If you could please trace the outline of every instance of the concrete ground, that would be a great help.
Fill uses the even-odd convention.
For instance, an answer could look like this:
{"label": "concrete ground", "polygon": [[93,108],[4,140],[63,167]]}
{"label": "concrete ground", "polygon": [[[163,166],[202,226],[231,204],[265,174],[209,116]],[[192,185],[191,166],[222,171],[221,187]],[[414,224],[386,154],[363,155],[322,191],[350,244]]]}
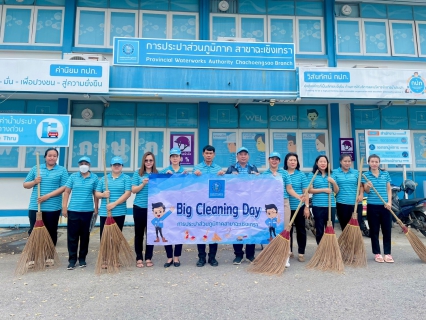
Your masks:
{"label": "concrete ground", "polygon": [[[180,267],[163,268],[166,258],[163,246],[156,246],[153,260],[155,267],[139,269],[135,267],[118,274],[95,276],[94,269],[99,243],[99,228],[92,232],[87,269],[66,270],[67,262],[66,229],[59,229],[59,239],[57,249],[62,263],[60,267],[42,272],[31,272],[19,277],[14,277],[14,271],[25,241],[25,230],[12,230],[0,229],[0,318],[87,319],[241,319],[323,319],[327,318],[364,319],[426,319],[426,265],[417,256],[399,227],[394,227],[392,237],[392,252],[395,264],[376,263],[371,253],[370,238],[364,238],[368,256],[368,267],[358,269],[347,267],[343,274],[306,270],[305,265],[292,258],[290,268],[281,276],[265,276],[246,272],[248,262],[236,266],[232,265],[233,255],[232,246],[219,245],[218,257],[219,267],[207,266],[196,268],[197,254],[195,245],[185,246]],[[314,237],[309,234],[306,256],[308,262],[316,248]],[[131,244],[133,239],[133,227],[124,227],[124,235]],[[414,233],[426,244],[426,238],[416,232]],[[341,233],[337,226],[337,236]]]}

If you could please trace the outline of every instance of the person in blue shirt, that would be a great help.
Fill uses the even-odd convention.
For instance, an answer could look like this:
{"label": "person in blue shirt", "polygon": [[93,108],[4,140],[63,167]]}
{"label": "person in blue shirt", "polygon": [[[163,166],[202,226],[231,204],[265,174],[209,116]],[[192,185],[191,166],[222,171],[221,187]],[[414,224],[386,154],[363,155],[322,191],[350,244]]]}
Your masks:
{"label": "person in blue shirt", "polygon": [[364,226],[362,216],[362,205],[364,190],[362,184],[360,186],[359,193],[356,195],[359,174],[358,170],[351,168],[352,162],[351,156],[347,154],[342,154],[340,157],[340,167],[334,170],[333,171],[332,177],[336,182],[339,187],[339,191],[336,197],[336,211],[339,222],[343,231],[350,220],[353,213],[355,202],[356,200],[358,202],[357,209],[357,214],[360,227]]}
{"label": "person in blue shirt", "polygon": [[[376,262],[382,263],[384,262],[393,263],[394,261],[391,255],[391,235],[392,219],[389,211],[392,207],[392,200],[391,179],[389,173],[380,169],[380,157],[374,154],[373,154],[368,157],[369,171],[365,173],[365,175],[369,181],[368,183],[363,177],[364,188],[365,192],[369,194],[367,201],[367,217],[370,229],[370,233],[372,249]],[[380,228],[382,229],[384,258],[381,254],[379,239]],[[370,189],[373,185],[386,203],[383,204],[382,200],[378,197],[374,190]]]}
{"label": "person in blue shirt", "polygon": [[[99,181],[98,176],[90,171],[90,157],[84,156],[78,160],[79,172],[73,173],[68,179],[63,197],[62,206],[62,213],[64,217],[68,218],[67,223],[67,243],[69,255],[69,260],[68,270],[74,270],[78,258],[80,268],[86,267],[86,257],[88,253],[88,249],[90,236],[90,225],[93,213],[98,214],[98,200],[95,196],[96,188]],[[79,241],[80,243],[80,249],[77,256]]]}
{"label": "person in blue shirt", "polygon": [[[203,174],[209,174],[224,175],[226,171],[223,171],[221,166],[220,166],[213,162],[215,155],[215,149],[212,145],[208,145],[203,148],[203,154],[204,161],[194,167],[193,172],[195,175],[200,176]],[[218,244],[214,243],[209,245],[208,263],[214,267],[218,266],[218,262],[215,257],[217,252]],[[197,267],[203,267],[206,262],[206,244],[197,244],[198,255],[199,259],[197,263]]]}
{"label": "person in blue shirt", "polygon": [[153,203],[152,206],[152,212],[155,218],[151,220],[152,225],[155,227],[156,236],[156,240],[153,241],[156,242],[160,242],[159,234],[161,237],[162,242],[168,242],[168,241],[164,236],[162,232],[162,230],[164,226],[164,220],[174,211],[174,207],[170,207],[170,209],[166,213],[164,204],[161,202],[157,202],[159,203]]}
{"label": "person in blue shirt", "polygon": [[[240,147],[237,151],[237,163],[234,165],[232,165],[227,169],[226,174],[251,174],[260,175],[256,166],[249,163],[249,154],[248,149],[244,147]],[[233,261],[233,265],[238,265],[242,262],[244,257],[243,244],[233,244],[235,258]],[[255,244],[246,244],[245,250],[246,258],[251,262],[253,262],[255,258]]]}
{"label": "person in blue shirt", "polygon": [[[65,189],[65,185],[68,179],[68,173],[65,168],[56,164],[58,157],[58,151],[54,148],[48,148],[44,155],[45,163],[40,165],[40,177],[37,176],[37,166],[33,167],[28,174],[23,184],[24,188],[29,189],[33,189],[30,200],[29,211],[30,229],[27,233],[31,234],[36,221],[36,214],[38,210],[38,202],[41,205],[42,219],[45,226],[55,246],[57,242],[57,233],[59,218],[61,214],[62,200],[61,196]],[[47,262],[48,265],[53,263],[53,259],[49,259]],[[37,190],[40,186],[40,198],[37,194]]]}
{"label": "person in blue shirt", "polygon": [[265,220],[265,224],[268,226],[270,235],[269,241],[271,241],[275,236],[276,238],[276,230],[275,230],[278,226],[280,222],[280,217],[278,211],[278,209],[275,204],[268,204],[266,205],[265,206],[265,211],[267,215],[268,218]]}
{"label": "person in blue shirt", "polygon": [[[143,156],[140,168],[134,172],[132,180],[132,193],[136,194],[134,201],[133,208],[134,230],[135,233],[134,244],[136,256],[136,266],[140,268],[144,267],[143,260],[143,244],[144,234],[147,227],[148,215],[147,209],[148,205],[148,197],[149,179],[150,175],[158,173],[156,166],[155,157],[152,152],[146,152]],[[147,267],[151,267],[154,265],[152,261],[154,246],[146,243],[145,256],[145,262]]]}
{"label": "person in blue shirt", "polygon": [[[312,179],[315,172],[319,169],[319,171],[309,190],[309,193],[313,194],[312,199],[312,211],[315,219],[316,239],[317,244],[319,244],[323,236],[328,219],[329,195],[331,195],[331,220],[334,228],[335,212],[335,206],[336,208],[334,193],[339,193],[339,187],[333,178],[328,175],[329,162],[327,157],[325,155],[321,155],[316,158],[312,171],[308,177],[308,182]],[[331,188],[327,185],[330,183]],[[330,169],[330,175],[332,173]]]}
{"label": "person in blue shirt", "polygon": [[[100,222],[100,237],[102,237],[103,230],[107,216],[107,212],[111,212],[116,223],[120,230],[123,228],[127,211],[126,201],[131,196],[131,178],[127,175],[122,173],[123,163],[123,159],[120,157],[113,157],[110,162],[111,166],[111,172],[107,176],[100,179],[96,189],[96,193],[95,194],[97,198],[101,198],[101,206],[99,210]],[[108,178],[108,191],[106,188],[105,179]],[[107,198],[109,198],[109,204],[107,204]]]}
{"label": "person in blue shirt", "polygon": [[[170,151],[170,159],[171,165],[161,171],[160,173],[165,174],[186,174],[187,172],[180,164],[182,159],[181,156],[181,150],[178,148],[172,148]],[[172,264],[176,267],[180,267],[180,261],[179,259],[181,255],[182,249],[182,244],[178,244],[174,246],[174,251],[172,245],[165,245],[166,254],[168,259],[164,266],[166,268],[170,267]]]}

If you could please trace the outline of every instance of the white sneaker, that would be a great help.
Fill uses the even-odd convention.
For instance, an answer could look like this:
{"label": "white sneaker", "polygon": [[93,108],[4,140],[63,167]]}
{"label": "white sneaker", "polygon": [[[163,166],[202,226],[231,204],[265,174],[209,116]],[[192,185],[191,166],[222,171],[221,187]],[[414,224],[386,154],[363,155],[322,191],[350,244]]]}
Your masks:
{"label": "white sneaker", "polygon": [[290,267],[289,257],[286,262],[286,263],[285,267],[288,268]]}

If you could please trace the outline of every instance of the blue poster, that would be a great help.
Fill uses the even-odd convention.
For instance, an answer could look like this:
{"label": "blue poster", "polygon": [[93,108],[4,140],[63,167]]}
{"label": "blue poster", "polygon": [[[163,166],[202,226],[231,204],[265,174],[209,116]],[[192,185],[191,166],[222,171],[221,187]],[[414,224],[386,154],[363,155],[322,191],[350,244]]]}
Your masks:
{"label": "blue poster", "polygon": [[145,152],[152,152],[155,157],[156,168],[161,168],[166,167],[169,163],[163,164],[164,154],[164,137],[165,133],[158,131],[139,131],[137,139],[138,151],[138,160],[135,166],[136,168],[140,168],[142,164],[142,159]]}
{"label": "blue poster", "polygon": [[221,132],[212,132],[212,144],[215,148],[215,157],[214,162],[224,168],[228,167],[236,163],[236,132],[226,131]]}
{"label": "blue poster", "polygon": [[415,166],[418,168],[426,168],[426,132],[424,133],[415,133],[413,134],[414,154]]}
{"label": "blue poster", "polygon": [[255,105],[245,105],[241,104],[243,105],[239,105],[239,114],[240,112],[239,120],[240,118],[239,125],[240,128],[268,128],[268,110],[266,107]]}
{"label": "blue poster", "polygon": [[124,164],[124,170],[128,170],[131,165],[132,161],[133,154],[132,141],[132,131],[106,131],[106,166],[109,167],[109,162],[113,157],[118,156],[122,157]]}
{"label": "blue poster", "polygon": [[315,159],[320,155],[326,155],[326,151],[328,147],[327,144],[326,137],[325,133],[321,132],[303,132],[302,135],[303,164],[302,168],[312,168],[315,163]]}
{"label": "blue poster", "polygon": [[409,130],[365,130],[366,150],[366,156],[368,157],[372,154],[379,155],[381,164],[398,165],[406,165],[412,163],[412,156],[410,139],[411,139]]}
{"label": "blue poster", "polygon": [[298,129],[298,106],[284,105],[286,106],[279,106],[275,105],[269,107],[269,128],[274,129],[272,128],[279,129]]}
{"label": "blue poster", "polygon": [[327,129],[328,118],[327,109],[327,105],[305,105],[303,106],[299,106],[299,118],[298,116],[299,124],[299,128],[304,129]]}
{"label": "blue poster", "polygon": [[273,132],[273,136],[272,139],[273,143],[272,150],[280,153],[282,157],[281,162],[284,166],[284,158],[286,154],[290,152],[297,153],[297,149],[296,132]]}
{"label": "blue poster", "polygon": [[101,131],[88,130],[81,130],[73,130],[73,148],[70,152],[70,154],[72,150],[71,159],[71,167],[78,168],[78,160],[83,156],[88,156],[91,160],[91,167],[98,167],[99,161],[100,132]]}
{"label": "blue poster", "polygon": [[367,162],[365,144],[365,136],[364,132],[359,132],[357,133],[358,137],[358,144],[357,149],[358,147],[360,157],[358,160],[359,162],[361,158],[364,158],[363,167],[363,169],[368,169],[369,167]]}
{"label": "blue poster", "polygon": [[209,120],[209,128],[238,128],[238,109],[232,104],[209,104],[209,111],[210,115]]}
{"label": "blue poster", "polygon": [[190,175],[156,175],[150,178],[150,184],[148,198],[148,212],[147,243],[152,244],[193,244],[214,243],[231,244],[235,243],[248,244],[267,244],[284,229],[284,216],[290,212],[284,212],[283,193],[283,182],[281,178],[276,178],[271,175],[226,175],[222,176],[203,174],[202,176]]}
{"label": "blue poster", "polygon": [[17,169],[19,164],[19,147],[12,147],[2,146],[4,147],[0,147],[0,168],[13,168]]}
{"label": "blue poster", "polygon": [[257,131],[251,132],[242,132],[242,146],[246,147],[249,151],[249,163],[255,165],[259,169],[266,169],[266,149],[267,151],[266,142],[266,132]]}

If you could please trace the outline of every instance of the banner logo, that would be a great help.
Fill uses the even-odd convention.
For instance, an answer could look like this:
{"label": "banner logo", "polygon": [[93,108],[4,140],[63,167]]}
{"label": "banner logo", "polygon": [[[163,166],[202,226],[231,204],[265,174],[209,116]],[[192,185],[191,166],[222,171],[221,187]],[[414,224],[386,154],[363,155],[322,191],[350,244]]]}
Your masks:
{"label": "banner logo", "polygon": [[225,198],[225,180],[209,180],[209,198]]}

